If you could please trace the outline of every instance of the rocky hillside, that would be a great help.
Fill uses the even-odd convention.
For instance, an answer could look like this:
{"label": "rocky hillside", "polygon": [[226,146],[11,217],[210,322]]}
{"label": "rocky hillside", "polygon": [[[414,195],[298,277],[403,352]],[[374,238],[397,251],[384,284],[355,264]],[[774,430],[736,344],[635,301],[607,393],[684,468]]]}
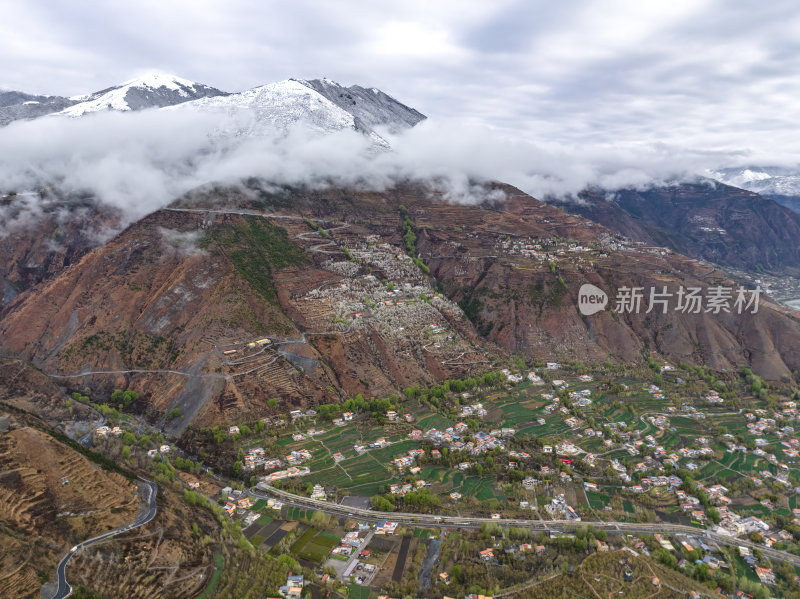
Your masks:
{"label": "rocky hillside", "polygon": [[579,201],[557,204],[566,211],[583,216],[638,241],[669,248],[692,257],[753,272],[764,271],[797,275],[800,271],[800,215],[772,200],[745,190],[709,181],[640,190],[622,190],[611,193],[590,191],[580,194]]}
{"label": "rocky hillside", "polygon": [[[4,597],[38,597],[41,581],[53,578],[56,564],[76,541],[105,532],[132,520],[138,512],[140,503],[135,485],[121,475],[100,469],[81,454],[52,436],[47,425],[33,415],[18,412],[2,401],[0,405],[0,537],[0,595]],[[0,364],[0,388],[5,401],[30,401],[7,387],[5,377],[8,363],[4,362]],[[25,366],[18,363],[12,367],[17,374],[24,374]],[[14,386],[19,392],[20,384],[15,382]]]}
{"label": "rocky hillside", "polygon": [[89,196],[77,195],[62,195],[46,189],[38,192],[21,193],[0,197],[0,306],[7,304],[21,292],[60,273],[67,267],[76,262],[90,250],[111,238],[121,225],[119,212],[97,202]]}
{"label": "rocky hillside", "polygon": [[[800,323],[774,303],[762,301],[758,314],[666,312],[581,315],[576,308],[579,287],[588,281],[607,291],[612,300],[623,286],[701,286],[730,285],[719,271],[672,252],[625,241],[603,227],[540,202],[509,186],[486,189],[486,202],[468,206],[448,204],[422,184],[403,184],[387,191],[280,189],[252,182],[245,188],[203,190],[138,222],[52,279],[18,296],[0,312],[0,336],[7,347],[73,387],[91,386],[97,398],[128,385],[143,393],[140,410],[164,421],[172,433],[179,434],[191,421],[207,424],[270,412],[269,398],[274,397],[299,406],[356,395],[380,396],[398,392],[406,386],[479,373],[506,363],[512,353],[533,360],[560,359],[637,361],[650,354],[678,362],[705,363],[719,370],[750,366],[767,378],[778,379],[800,368]],[[167,421],[164,415],[177,408],[181,416]]]}
{"label": "rocky hillside", "polygon": [[68,107],[75,103],[68,98],[57,96],[49,96],[35,95],[17,91],[0,90],[0,126],[4,126],[16,120],[30,119],[56,112]]}

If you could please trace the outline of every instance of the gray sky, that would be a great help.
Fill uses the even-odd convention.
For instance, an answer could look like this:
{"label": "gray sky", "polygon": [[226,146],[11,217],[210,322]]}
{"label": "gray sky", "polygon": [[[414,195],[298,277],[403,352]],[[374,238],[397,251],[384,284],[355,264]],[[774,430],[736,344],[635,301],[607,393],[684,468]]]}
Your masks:
{"label": "gray sky", "polygon": [[800,161],[797,125],[800,120],[800,9],[794,1],[679,0],[581,1],[498,0],[491,2],[408,0],[401,2],[142,0],[136,2],[27,0],[0,0],[0,87],[63,95],[84,93],[117,84],[147,70],[161,70],[233,92],[290,77],[328,77],[343,83],[378,87],[432,117],[488,126],[542,144],[661,144],[704,152],[724,151],[727,156],[771,162]]}

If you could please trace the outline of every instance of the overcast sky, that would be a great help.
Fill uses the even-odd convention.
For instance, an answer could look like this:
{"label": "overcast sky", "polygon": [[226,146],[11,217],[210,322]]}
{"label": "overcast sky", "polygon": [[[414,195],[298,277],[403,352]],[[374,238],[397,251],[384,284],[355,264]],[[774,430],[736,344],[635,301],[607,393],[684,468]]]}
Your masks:
{"label": "overcast sky", "polygon": [[538,143],[660,143],[703,151],[742,152],[742,157],[777,162],[798,161],[797,125],[800,121],[800,9],[795,1],[670,0],[666,1],[568,1],[498,0],[487,2],[413,0],[382,2],[143,0],[136,2],[26,0],[0,0],[0,87],[69,96],[102,89],[150,70],[161,70],[233,92],[290,77],[328,77],[343,83],[378,87],[433,118],[459,120],[515,133]]}

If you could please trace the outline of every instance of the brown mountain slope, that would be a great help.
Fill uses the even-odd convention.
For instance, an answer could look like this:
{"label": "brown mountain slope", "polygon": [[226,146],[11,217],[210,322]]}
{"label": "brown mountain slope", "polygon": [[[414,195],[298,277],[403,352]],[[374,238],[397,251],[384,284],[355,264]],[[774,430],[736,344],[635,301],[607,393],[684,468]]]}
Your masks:
{"label": "brown mountain slope", "polygon": [[[49,433],[55,429],[64,430],[76,439],[94,413],[88,406],[69,401],[44,374],[19,361],[0,357],[0,552],[0,597],[40,597],[50,597],[55,590],[54,580],[57,563],[75,543],[132,521],[145,504],[137,486],[120,474],[103,469]],[[206,586],[214,569],[211,546],[206,542],[209,537],[216,543],[226,543],[211,512],[186,503],[180,486],[177,491],[161,480],[157,497],[158,511],[154,519],[146,525],[77,552],[69,563],[68,579],[74,587],[82,585],[107,597],[194,597]],[[135,458],[122,466],[135,468]]]}
{"label": "brown mountain slope", "polygon": [[0,415],[9,418],[10,429],[0,434],[0,565],[0,597],[37,597],[41,581],[53,578],[57,562],[76,541],[97,535],[133,520],[140,508],[135,485],[118,474],[102,470],[81,455],[36,427],[38,422],[35,418],[7,411],[0,407]]}
{"label": "brown mountain slope", "polygon": [[755,193],[708,180],[704,182],[651,188],[644,190],[620,190],[609,194],[593,191],[581,193],[579,202],[559,204],[566,211],[584,216],[636,240],[667,247],[692,257],[751,271],[765,271],[798,275],[800,268],[800,215],[773,200]]}
{"label": "brown mountain slope", "polygon": [[[363,266],[349,260],[343,250],[308,226],[300,216],[270,219],[246,214],[164,210],[147,217],[55,279],[18,298],[6,307],[1,334],[7,346],[53,374],[104,373],[60,379],[73,386],[91,385],[103,399],[115,388],[132,385],[150,399],[150,406],[162,413],[178,408],[183,416],[169,423],[175,433],[191,421],[212,422],[265,411],[269,397],[285,398],[295,404],[329,401],[360,392],[386,395],[409,384],[460,375],[489,367],[485,353],[471,347],[475,334],[456,306],[444,299],[428,304],[419,298],[434,291],[411,260],[398,261],[398,249],[389,246],[373,252],[375,273],[388,272],[408,301],[391,308],[392,315],[372,313],[387,296],[387,287]],[[426,350],[436,342],[426,330],[432,324],[451,330],[453,337],[441,353]],[[267,335],[274,341],[268,347],[246,347]]]}
{"label": "brown mountain slope", "polygon": [[119,229],[120,215],[118,211],[101,205],[90,197],[57,195],[48,189],[40,192],[0,197],[0,306],[7,304],[22,291],[59,274],[93,248],[100,245]]}
{"label": "brown mountain slope", "polygon": [[601,226],[553,208],[505,185],[484,192],[491,199],[501,189],[507,198],[468,206],[449,204],[426,184],[407,184],[385,191],[278,189],[252,181],[244,189],[204,189],[173,206],[146,217],[54,279],[18,297],[0,313],[0,336],[7,347],[73,386],[91,385],[97,399],[104,400],[112,389],[131,386],[144,393],[140,410],[154,409],[153,418],[178,407],[181,416],[166,423],[177,434],[192,420],[204,425],[268,412],[267,400],[274,396],[300,406],[360,393],[376,396],[397,392],[405,386],[482,372],[511,352],[534,359],[637,360],[650,353],[725,370],[750,365],[765,377],[777,379],[800,368],[800,324],[773,303],[762,301],[758,314],[618,314],[608,311],[583,318],[576,309],[578,288],[589,281],[614,297],[620,286],[677,286],[729,284],[720,273],[680,255],[623,241]]}

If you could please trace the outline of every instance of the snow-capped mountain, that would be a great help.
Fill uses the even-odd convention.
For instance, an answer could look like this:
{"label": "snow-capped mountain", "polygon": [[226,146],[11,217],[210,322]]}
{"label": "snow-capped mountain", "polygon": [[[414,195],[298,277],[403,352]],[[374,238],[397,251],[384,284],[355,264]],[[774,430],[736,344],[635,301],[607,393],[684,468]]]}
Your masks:
{"label": "snow-capped mountain", "polygon": [[751,166],[749,167],[723,168],[711,173],[712,177],[724,183],[769,196],[800,196],[800,168],[796,169],[781,167],[759,167]]}
{"label": "snow-capped mountain", "polygon": [[108,111],[130,112],[150,108],[173,110],[193,110],[222,116],[215,132],[219,137],[270,134],[286,130],[293,124],[302,122],[309,129],[319,132],[354,130],[367,135],[377,146],[388,147],[388,143],[373,129],[382,126],[393,132],[412,127],[426,118],[423,114],[401,103],[378,89],[358,86],[344,87],[328,79],[291,79],[259,86],[237,93],[231,93],[171,75],[153,73],[94,93],[69,98],[34,96],[17,92],[0,93],[0,126],[18,119],[29,119],[45,115],[77,117]]}
{"label": "snow-capped mountain", "polygon": [[4,126],[15,120],[34,118],[64,109],[74,103],[68,98],[57,96],[49,96],[35,95],[13,90],[0,90],[0,126]]}
{"label": "snow-capped mountain", "polygon": [[316,91],[321,95],[347,112],[353,115],[364,128],[373,128],[377,126],[387,126],[393,132],[405,128],[410,128],[426,118],[422,113],[399,102],[390,96],[375,88],[366,88],[356,85],[346,88],[331,80],[325,78],[310,80],[298,80],[304,85]]}
{"label": "snow-capped mountain", "polygon": [[173,107],[180,110],[217,111],[232,116],[243,114],[250,118],[236,134],[258,134],[285,130],[291,125],[301,122],[307,127],[318,132],[330,132],[349,129],[361,132],[369,136],[377,145],[388,146],[387,142],[374,131],[372,127],[385,126],[394,130],[410,127],[427,117],[377,90],[366,90],[358,86],[347,88],[328,80],[309,80],[290,79],[260,86],[238,93],[223,96],[204,98]]}
{"label": "snow-capped mountain", "polygon": [[76,103],[56,114],[70,116],[80,116],[90,113],[110,110],[127,111],[170,106],[206,97],[225,96],[226,92],[201,84],[174,76],[161,73],[151,73],[144,76],[91,94],[69,98]]}

